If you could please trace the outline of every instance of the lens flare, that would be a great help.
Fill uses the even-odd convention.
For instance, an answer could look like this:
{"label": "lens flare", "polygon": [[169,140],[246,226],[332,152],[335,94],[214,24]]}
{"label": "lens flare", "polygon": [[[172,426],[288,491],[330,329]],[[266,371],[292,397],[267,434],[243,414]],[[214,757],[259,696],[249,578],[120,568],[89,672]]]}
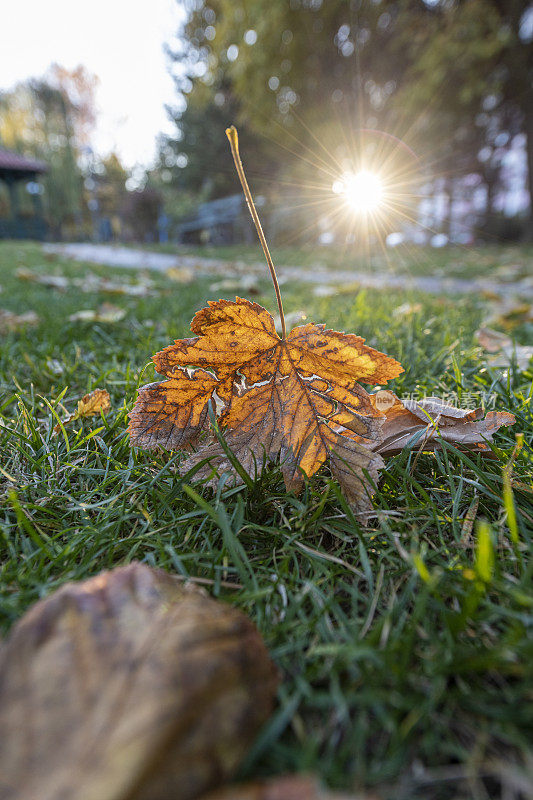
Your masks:
{"label": "lens flare", "polygon": [[335,193],[341,195],[347,204],[356,212],[362,214],[367,214],[376,210],[382,203],[384,191],[382,181],[378,174],[366,170],[362,170],[356,173],[346,173],[341,179],[334,182],[332,188]]}

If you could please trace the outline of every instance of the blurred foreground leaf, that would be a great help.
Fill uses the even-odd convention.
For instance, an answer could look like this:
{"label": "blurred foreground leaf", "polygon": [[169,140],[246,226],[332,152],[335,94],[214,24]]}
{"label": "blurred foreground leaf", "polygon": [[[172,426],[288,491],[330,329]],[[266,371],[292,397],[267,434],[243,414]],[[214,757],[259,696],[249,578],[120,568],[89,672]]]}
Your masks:
{"label": "blurred foreground leaf", "polygon": [[209,598],[201,590],[182,585],[165,573],[135,562],[77,584],[71,582],[34,606],[15,627],[0,651],[0,798],[10,800],[188,800],[221,783],[233,773],[257,731],[270,713],[276,682],[275,672],[259,633],[241,612]]}
{"label": "blurred foreground leaf", "polygon": [[204,796],[200,800],[372,800],[371,795],[353,795],[341,794],[323,789],[314,778],[301,775],[289,775],[265,781],[249,783],[238,786],[230,786]]}
{"label": "blurred foreground leaf", "polygon": [[18,314],[5,309],[0,309],[0,333],[4,333],[18,330],[27,326],[36,326],[40,321],[38,316],[34,311],[30,311]]}

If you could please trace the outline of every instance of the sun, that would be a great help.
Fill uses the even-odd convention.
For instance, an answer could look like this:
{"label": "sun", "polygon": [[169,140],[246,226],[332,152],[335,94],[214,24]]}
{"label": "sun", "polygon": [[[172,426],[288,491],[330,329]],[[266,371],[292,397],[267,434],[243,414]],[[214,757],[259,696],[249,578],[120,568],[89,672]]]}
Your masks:
{"label": "sun", "polygon": [[379,175],[373,172],[366,170],[362,170],[356,173],[345,173],[340,180],[336,180],[333,184],[332,188],[335,193],[341,195],[352,210],[360,214],[368,214],[375,211],[382,203],[384,194],[383,183]]}

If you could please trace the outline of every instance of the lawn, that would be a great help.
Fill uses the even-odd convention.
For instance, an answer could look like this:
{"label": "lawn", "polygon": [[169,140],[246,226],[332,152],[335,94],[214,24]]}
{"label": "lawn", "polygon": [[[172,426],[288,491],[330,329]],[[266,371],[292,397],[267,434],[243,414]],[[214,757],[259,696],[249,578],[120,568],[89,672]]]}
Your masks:
{"label": "lawn", "polygon": [[[431,275],[450,278],[487,278],[492,280],[515,281],[533,275],[533,246],[499,245],[480,248],[457,246],[443,248],[419,247],[408,243],[394,248],[376,248],[371,252],[356,252],[350,247],[317,247],[315,243],[298,246],[286,244],[274,247],[275,262],[285,266],[299,266],[321,270],[328,269],[352,270],[363,272],[381,271],[395,274],[421,276]],[[160,252],[179,253],[226,260],[230,262],[246,262],[261,263],[261,252],[256,245],[231,245],[217,246],[211,245],[191,246],[170,244],[153,244],[150,249]]]}
{"label": "lawn", "polygon": [[[126,422],[139,385],[155,379],[149,356],[187,332],[190,318],[212,296],[207,279],[180,286],[164,274],[152,273],[153,295],[138,297],[54,289],[18,279],[16,268],[78,277],[86,272],[132,283],[138,276],[127,271],[78,264],[43,253],[37,244],[0,243],[0,307],[18,312],[36,311],[40,324],[3,335],[0,362],[0,618],[4,631],[35,601],[68,580],[78,580],[134,559],[204,581],[210,593],[242,608],[256,622],[283,677],[276,712],[253,746],[241,775],[268,775],[297,770],[317,772],[332,787],[371,789],[379,799],[526,798],[533,784],[528,748],[533,732],[533,599],[530,551],[533,526],[532,459],[532,371],[489,369],[474,334],[487,314],[483,298],[427,297],[417,293],[355,290],[318,299],[307,286],[283,286],[286,311],[304,309],[309,319],[364,336],[369,344],[401,361],[406,371],[388,387],[400,394],[463,396],[516,415],[515,428],[502,428],[495,438],[496,460],[461,454],[450,446],[435,455],[404,452],[388,460],[375,500],[377,514],[366,529],[357,522],[326,470],[313,477],[299,497],[285,492],[278,468],[265,473],[252,487],[223,488],[216,494],[195,484],[203,505],[193,502],[176,470],[177,454],[156,456],[129,449]],[[54,428],[88,391],[98,387],[109,390],[113,407],[108,416],[75,423],[56,434]],[[516,456],[512,481],[517,529],[511,536],[503,497],[502,468],[511,459],[516,433],[524,433],[524,446]],[[104,300],[126,309],[126,317],[115,323],[68,321],[74,311],[97,308]],[[477,545],[478,521],[489,522],[494,563]],[[274,297],[266,275],[255,300],[274,312]],[[515,329],[520,342],[533,344],[531,324]],[[500,254],[485,250],[478,258],[501,264]],[[457,253],[438,252],[442,269]],[[396,312],[408,302],[413,311]]]}

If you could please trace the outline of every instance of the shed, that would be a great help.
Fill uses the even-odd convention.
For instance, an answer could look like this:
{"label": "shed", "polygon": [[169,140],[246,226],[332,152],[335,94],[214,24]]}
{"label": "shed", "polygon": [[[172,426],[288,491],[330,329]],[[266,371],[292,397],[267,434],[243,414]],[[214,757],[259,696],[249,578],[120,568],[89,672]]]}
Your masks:
{"label": "shed", "polygon": [[[46,223],[43,217],[41,197],[41,187],[38,182],[38,177],[48,171],[47,163],[38,160],[26,158],[18,153],[0,148],[0,180],[6,184],[8,190],[10,204],[8,217],[0,217],[0,238],[33,239],[44,239],[47,231]],[[31,195],[33,206],[33,215],[22,215],[20,209],[20,191],[22,183],[26,185],[26,189]]]}

